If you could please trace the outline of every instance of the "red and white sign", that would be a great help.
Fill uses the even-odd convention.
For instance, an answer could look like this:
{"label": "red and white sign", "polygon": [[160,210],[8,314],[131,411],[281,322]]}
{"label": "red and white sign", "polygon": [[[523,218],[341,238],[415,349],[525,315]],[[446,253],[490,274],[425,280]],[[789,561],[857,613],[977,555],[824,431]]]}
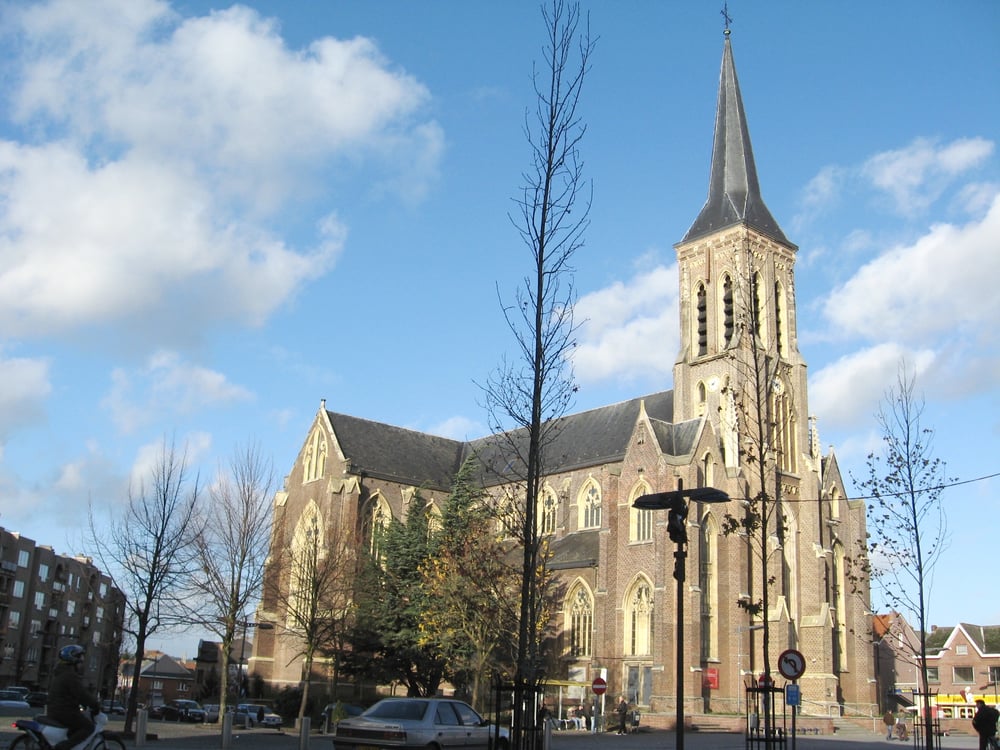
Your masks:
{"label": "red and white sign", "polygon": [[804,656],[799,651],[792,649],[788,649],[781,653],[778,660],[778,668],[780,673],[787,679],[792,680],[796,680],[801,677],[805,670],[805,663]]}
{"label": "red and white sign", "polygon": [[774,682],[770,675],[766,673],[761,673],[759,677],[758,682],[759,687],[768,688],[773,686]]}
{"label": "red and white sign", "polygon": [[600,677],[595,677],[592,683],[592,690],[594,694],[598,695],[602,695],[606,692],[607,688],[606,680]]}

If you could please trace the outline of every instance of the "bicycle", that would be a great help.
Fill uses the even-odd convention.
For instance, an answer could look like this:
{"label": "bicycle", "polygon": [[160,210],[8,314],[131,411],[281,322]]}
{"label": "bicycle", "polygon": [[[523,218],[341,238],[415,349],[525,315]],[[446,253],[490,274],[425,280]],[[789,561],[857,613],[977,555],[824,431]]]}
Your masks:
{"label": "bicycle", "polygon": [[[25,733],[13,740],[9,746],[9,750],[49,750],[67,737],[67,727],[41,714],[33,719],[21,719],[14,722],[13,727]],[[72,750],[125,750],[125,745],[116,733],[104,730],[109,718],[103,712],[92,716],[94,723],[94,731],[87,739],[75,746]]]}

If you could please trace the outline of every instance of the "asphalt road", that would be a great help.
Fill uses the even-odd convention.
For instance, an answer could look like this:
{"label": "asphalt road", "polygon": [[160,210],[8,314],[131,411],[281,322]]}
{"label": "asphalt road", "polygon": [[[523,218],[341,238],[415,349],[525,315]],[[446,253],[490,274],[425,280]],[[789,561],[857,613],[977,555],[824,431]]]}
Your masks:
{"label": "asphalt road", "polygon": [[[550,750],[676,750],[676,738],[673,732],[645,729],[634,734],[619,736],[612,733],[593,734],[584,731],[553,732]],[[218,750],[223,746],[219,724],[195,725],[150,721],[148,731],[156,734],[156,739],[148,739],[144,747],[150,750]],[[332,750],[331,737],[313,732],[306,744],[301,743],[299,735],[292,729],[274,730],[260,728],[248,730],[234,730],[230,750]],[[873,748],[913,748],[912,742],[888,742],[881,734],[868,737],[860,736],[800,737],[775,750],[869,750]],[[743,736],[739,734],[699,732],[689,731],[684,736],[685,750],[747,750]],[[970,750],[978,747],[977,739],[970,736],[941,737],[940,750]],[[4,720],[0,733],[0,750],[7,750],[11,741],[20,735],[10,729],[9,720]],[[119,720],[108,723],[111,730],[122,728]],[[132,739],[125,741],[128,748],[137,747]]]}

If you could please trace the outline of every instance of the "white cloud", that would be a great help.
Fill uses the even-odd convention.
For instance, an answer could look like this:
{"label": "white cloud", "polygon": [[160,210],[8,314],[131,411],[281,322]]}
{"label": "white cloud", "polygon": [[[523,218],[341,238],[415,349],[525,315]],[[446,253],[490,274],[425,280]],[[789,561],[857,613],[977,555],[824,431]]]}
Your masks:
{"label": "white cloud", "polygon": [[158,469],[162,468],[165,457],[172,451],[176,462],[176,468],[185,468],[188,485],[185,489],[189,491],[194,489],[193,483],[200,460],[209,453],[212,443],[211,436],[203,432],[194,432],[181,439],[163,438],[151,443],[144,444],[138,448],[130,472],[130,490],[134,496],[144,492],[152,491],[151,481],[156,475]]}
{"label": "white cloud", "polygon": [[904,148],[880,153],[871,158],[862,166],[861,173],[877,188],[889,194],[893,199],[897,210],[906,215],[914,215],[924,210],[939,197],[947,185],[959,175],[982,164],[993,152],[995,144],[982,138],[963,138],[941,146],[933,139],[919,138]]}
{"label": "white cloud", "polygon": [[997,337],[995,322],[1000,313],[1000,295],[995,294],[995,280],[1000,274],[1000,195],[995,195],[989,211],[983,219],[963,226],[937,224],[913,244],[891,248],[879,257],[863,266],[844,284],[832,292],[824,304],[824,312],[831,325],[843,336],[857,336],[870,340],[889,338],[912,343],[927,341],[928,337],[955,336],[961,330],[974,329],[996,343]]}
{"label": "white cloud", "polygon": [[836,429],[851,428],[868,421],[877,410],[889,384],[895,384],[900,365],[905,362],[912,375],[919,376],[934,364],[935,353],[927,349],[912,350],[895,343],[882,343],[842,357],[813,373],[809,380],[809,406],[812,413],[820,415],[822,424]]}
{"label": "white cloud", "polygon": [[[320,39],[301,51],[286,48],[275,23],[241,6],[183,20],[166,4],[145,0],[55,1],[8,8],[1,24],[8,36],[18,35],[18,57],[7,71],[5,93],[25,139],[0,141],[0,327],[10,335],[67,335],[96,323],[143,327],[144,337],[174,331],[172,344],[196,338],[220,321],[259,325],[304,284],[317,280],[333,266],[347,234],[335,212],[316,219],[307,207],[322,198],[320,183],[340,171],[373,168],[370,185],[390,186],[408,201],[418,201],[435,175],[443,144],[440,126],[419,116],[430,95],[422,84],[391,66],[369,39]],[[314,223],[312,247],[297,247],[275,237],[283,222]],[[295,199],[296,211],[280,211]]]}
{"label": "white cloud", "polygon": [[27,358],[5,358],[0,354],[0,426],[0,441],[4,440],[16,429],[36,422],[45,415],[46,401],[51,392],[50,367],[48,360]]}
{"label": "white cloud", "polygon": [[145,367],[133,372],[119,367],[112,374],[112,389],[102,401],[102,406],[110,411],[113,420],[120,431],[129,433],[141,426],[150,423],[163,414],[190,414],[206,408],[214,408],[234,402],[251,400],[253,396],[247,389],[229,382],[221,373],[183,361],[176,352],[160,351],[151,356]]}
{"label": "white cloud", "polygon": [[462,416],[453,416],[436,425],[432,426],[425,431],[431,434],[462,441],[478,438],[488,434],[488,430],[481,422]]}
{"label": "white cloud", "polygon": [[670,377],[679,346],[677,266],[661,267],[641,272],[627,282],[620,282],[581,297],[576,306],[576,320],[581,321],[577,348],[573,355],[574,375],[579,382],[589,384],[616,378],[626,382],[654,380],[662,383],[664,376]]}

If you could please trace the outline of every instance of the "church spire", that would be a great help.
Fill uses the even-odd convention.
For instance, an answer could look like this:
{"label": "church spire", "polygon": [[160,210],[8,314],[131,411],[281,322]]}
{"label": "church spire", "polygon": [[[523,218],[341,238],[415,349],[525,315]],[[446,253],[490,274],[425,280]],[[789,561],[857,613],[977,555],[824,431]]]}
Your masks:
{"label": "church spire", "polygon": [[788,241],[762,199],[744,110],[732,54],[727,16],[723,58],[720,79],[708,200],[682,242],[686,242],[736,224],[743,223],[784,244]]}

